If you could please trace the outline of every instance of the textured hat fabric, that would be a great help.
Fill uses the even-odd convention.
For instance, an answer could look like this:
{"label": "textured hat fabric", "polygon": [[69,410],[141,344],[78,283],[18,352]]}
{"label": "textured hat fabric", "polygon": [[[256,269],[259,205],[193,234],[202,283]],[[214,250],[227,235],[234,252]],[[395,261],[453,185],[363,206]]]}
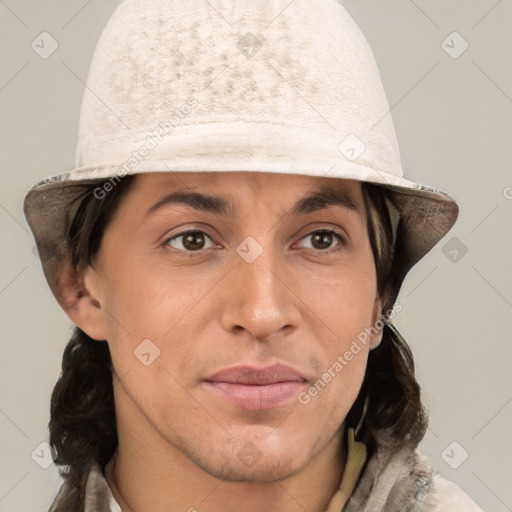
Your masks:
{"label": "textured hat fabric", "polygon": [[71,205],[95,182],[135,173],[181,171],[213,172],[242,171],[295,174],[361,180],[386,186],[391,192],[391,200],[400,214],[395,263],[402,276],[445,235],[458,217],[457,203],[441,191],[405,180],[392,120],[375,59],[367,41],[344,7],[335,0],[208,0],[125,0],[115,11],[98,42],[91,65],[81,111],[75,169],[40,181],[25,195],[25,216],[34,234],[45,275],[55,294],[57,272],[67,251],[65,239],[70,220]]}

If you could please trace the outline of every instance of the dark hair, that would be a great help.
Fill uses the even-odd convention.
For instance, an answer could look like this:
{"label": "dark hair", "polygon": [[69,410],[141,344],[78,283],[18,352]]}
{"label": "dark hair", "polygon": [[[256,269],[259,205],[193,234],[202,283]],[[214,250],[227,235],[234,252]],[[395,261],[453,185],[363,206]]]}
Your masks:
{"label": "dark hair", "polygon": [[[62,465],[61,474],[65,481],[61,495],[62,510],[80,510],[84,500],[85,484],[91,464],[98,463],[102,471],[113,455],[118,443],[112,379],[112,363],[107,342],[94,340],[76,326],[74,332],[63,354],[62,371],[51,396],[50,443],[57,453],[56,465]],[[427,416],[420,397],[420,388],[415,378],[413,357],[409,346],[390,321],[385,325],[381,345],[369,353],[367,368],[360,392],[346,418],[347,425],[355,427],[361,419],[366,398],[369,403],[356,439],[367,444],[368,460],[379,446],[398,447],[406,440],[416,445],[422,440],[427,427]],[[134,176],[125,176],[102,200],[94,196],[94,185],[81,201],[70,227],[67,238],[71,263],[77,270],[93,264],[93,259],[100,247],[103,234],[122,196],[132,182]],[[399,292],[391,278],[393,255],[393,228],[386,201],[392,198],[386,188],[363,182],[363,191],[368,214],[368,231],[375,260],[379,295],[384,298],[383,311],[390,311]]]}
{"label": "dark hair", "polygon": [[[370,350],[364,379],[358,396],[347,416],[347,424],[356,427],[364,413],[364,418],[357,439],[367,445],[369,457],[379,446],[389,449],[397,448],[406,440],[416,447],[424,437],[428,424],[427,412],[421,401],[421,389],[415,377],[415,367],[411,349],[389,318],[399,291],[400,283],[396,276],[401,274],[402,270],[393,267],[394,244],[394,229],[399,230],[399,226],[393,226],[388,203],[393,207],[391,194],[387,188],[363,182],[363,190],[368,218],[368,232],[374,256],[377,276],[378,292],[383,301],[382,316],[385,321],[382,341],[376,349]],[[364,412],[366,399],[368,402],[366,412]]]}
{"label": "dark hair", "polygon": [[[53,504],[59,501],[59,509],[54,512],[83,512],[86,481],[92,463],[98,463],[102,471],[113,454],[118,444],[112,373],[112,360],[107,342],[94,340],[75,325],[73,334],[64,351],[62,362],[62,371],[51,395],[49,431],[49,441],[57,456],[54,463],[63,467],[59,471],[65,482]],[[83,196],[68,230],[67,241],[71,266],[78,270],[93,264],[93,258],[100,248],[102,238],[124,192],[129,188],[135,176],[126,176],[116,184],[102,200],[93,194],[99,185],[93,185]]]}

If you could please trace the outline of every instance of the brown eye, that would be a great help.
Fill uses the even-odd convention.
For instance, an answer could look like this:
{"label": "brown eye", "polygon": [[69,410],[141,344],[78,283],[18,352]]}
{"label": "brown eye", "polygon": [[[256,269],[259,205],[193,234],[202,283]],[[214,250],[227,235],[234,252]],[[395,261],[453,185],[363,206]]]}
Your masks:
{"label": "brown eye", "polygon": [[170,246],[180,251],[191,252],[200,250],[206,248],[205,245],[207,239],[211,241],[210,237],[202,231],[198,230],[190,231],[177,234],[173,237],[166,240],[165,244]]}
{"label": "brown eye", "polygon": [[334,246],[334,250],[339,250],[343,245],[345,240],[337,231],[329,229],[325,229],[321,230],[318,230],[308,234],[302,240],[312,239],[310,243],[309,248],[316,249],[320,251],[328,251],[331,247],[334,241],[337,240],[338,244]]}

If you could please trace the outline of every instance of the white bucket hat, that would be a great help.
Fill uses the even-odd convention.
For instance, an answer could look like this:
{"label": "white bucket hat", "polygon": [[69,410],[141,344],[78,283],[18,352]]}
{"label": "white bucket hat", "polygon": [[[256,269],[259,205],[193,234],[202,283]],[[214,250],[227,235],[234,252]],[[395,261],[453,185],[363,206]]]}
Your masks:
{"label": "white bucket hat", "polygon": [[124,0],[111,17],[95,50],[82,105],[75,169],[40,181],[27,192],[23,210],[35,238],[45,276],[55,295],[58,271],[67,255],[66,236],[71,218],[72,204],[95,184],[110,178],[113,187],[123,175],[150,172],[210,171],[245,171],[294,174],[357,180],[381,185],[390,190],[390,199],[400,214],[394,265],[400,265],[401,277],[450,230],[458,215],[458,204],[444,192],[404,179],[393,123],[374,56],[363,34],[343,6],[335,0]]}

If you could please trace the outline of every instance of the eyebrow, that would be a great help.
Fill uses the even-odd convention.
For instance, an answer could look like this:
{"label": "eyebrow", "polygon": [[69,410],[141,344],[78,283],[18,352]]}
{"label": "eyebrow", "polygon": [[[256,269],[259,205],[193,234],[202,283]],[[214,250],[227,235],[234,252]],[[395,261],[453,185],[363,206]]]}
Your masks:
{"label": "eyebrow", "polygon": [[[211,213],[224,216],[232,216],[236,210],[232,202],[220,196],[216,196],[195,192],[176,191],[162,198],[148,210],[146,217],[165,206],[172,205],[182,205],[199,211]],[[325,209],[331,206],[336,206],[348,209],[360,214],[359,210],[355,202],[347,192],[331,188],[327,186],[323,186],[305,195],[296,202],[290,210],[290,214],[299,216]]]}

